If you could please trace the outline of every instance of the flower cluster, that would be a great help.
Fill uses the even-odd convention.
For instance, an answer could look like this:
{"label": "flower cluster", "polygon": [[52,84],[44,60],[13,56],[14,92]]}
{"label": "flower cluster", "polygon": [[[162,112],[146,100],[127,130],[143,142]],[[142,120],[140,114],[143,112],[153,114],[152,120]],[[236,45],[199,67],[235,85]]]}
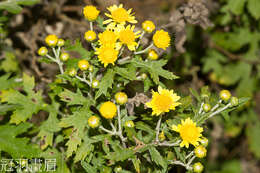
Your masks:
{"label": "flower cluster", "polygon": [[115,65],[118,58],[122,55],[125,48],[127,48],[135,54],[145,53],[149,50],[148,58],[152,60],[157,60],[158,56],[157,52],[152,48],[154,45],[158,48],[166,49],[170,44],[170,37],[167,31],[161,30],[156,31],[153,36],[153,43],[144,50],[139,52],[136,50],[140,47],[140,42],[145,33],[151,34],[155,29],[155,24],[151,21],[147,20],[142,23],[142,31],[137,31],[135,25],[138,23],[131,9],[128,10],[124,8],[122,4],[118,5],[113,5],[107,8],[109,12],[104,14],[109,18],[102,23],[106,26],[104,31],[100,33],[96,34],[93,27],[93,23],[98,17],[99,12],[96,7],[90,6],[86,6],[83,11],[85,17],[90,23],[90,30],[86,31],[84,37],[86,41],[91,43],[100,62],[106,67],[110,64]]}

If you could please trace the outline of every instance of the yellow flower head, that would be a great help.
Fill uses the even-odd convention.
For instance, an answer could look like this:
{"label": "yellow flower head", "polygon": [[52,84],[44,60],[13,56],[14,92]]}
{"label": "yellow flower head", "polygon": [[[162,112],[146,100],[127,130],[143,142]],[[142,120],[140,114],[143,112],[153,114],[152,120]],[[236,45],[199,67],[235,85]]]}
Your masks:
{"label": "yellow flower head", "polygon": [[94,31],[88,30],[90,31],[85,32],[84,37],[86,41],[91,42],[95,40],[96,38],[96,33]]}
{"label": "yellow flower head", "polygon": [[118,54],[119,52],[112,46],[102,46],[99,48],[97,48],[95,54],[98,55],[99,61],[101,61],[102,65],[103,63],[105,68],[108,64],[113,64],[113,66],[116,60],[117,60]]}
{"label": "yellow flower head", "polygon": [[110,46],[115,45],[115,44],[117,40],[117,36],[114,32],[110,30],[108,30],[104,31],[103,33],[101,33],[98,35],[99,39],[99,44],[106,46]]}
{"label": "yellow flower head", "polygon": [[122,26],[124,25],[119,25],[115,28],[115,32],[116,32],[118,36],[120,41],[116,46],[117,50],[118,50],[123,46],[121,45],[125,45],[127,46],[129,50],[133,51],[135,50],[137,45],[136,38],[140,37],[140,31],[134,32],[134,30],[135,26],[131,26],[129,25],[126,27]]}
{"label": "yellow flower head", "polygon": [[152,100],[151,101],[146,103],[146,106],[153,109],[152,115],[157,115],[157,116],[161,114],[161,113],[168,112],[171,110],[175,110],[175,107],[181,104],[180,102],[177,102],[180,98],[181,97],[176,95],[178,94],[174,93],[173,94],[173,90],[162,89],[159,85],[158,90],[158,92],[154,92],[153,90]]}
{"label": "yellow flower head", "polygon": [[97,18],[100,12],[96,7],[91,5],[88,5],[84,7],[83,12],[84,15],[87,20],[91,21],[95,21]]}
{"label": "yellow flower head", "polygon": [[207,152],[206,148],[201,145],[197,146],[196,147],[194,150],[195,156],[199,158],[204,158],[206,156]]}
{"label": "yellow flower head", "polygon": [[111,119],[116,116],[117,111],[117,107],[116,106],[113,102],[109,101],[108,101],[104,103],[103,103],[100,108],[99,110],[102,116],[107,119]]}
{"label": "yellow flower head", "polygon": [[58,41],[58,37],[55,35],[48,35],[45,39],[46,44],[51,47],[55,47]]}
{"label": "yellow flower head", "polygon": [[182,142],[180,143],[180,147],[184,147],[184,145],[187,149],[189,146],[189,144],[193,144],[191,145],[195,146],[199,145],[199,141],[202,139],[200,137],[202,136],[203,128],[199,127],[197,127],[195,122],[194,122],[189,118],[188,118],[184,120],[181,120],[181,124],[178,124],[178,126],[174,125],[172,125],[172,130],[176,131],[176,132],[180,133],[181,139],[182,137]]}
{"label": "yellow flower head", "polygon": [[158,30],[153,36],[153,41],[155,46],[159,48],[161,48],[165,50],[168,46],[169,47],[171,39],[170,38],[169,33],[163,30]]}
{"label": "yellow flower head", "polygon": [[121,3],[119,6],[115,5],[111,6],[107,8],[111,14],[105,13],[106,16],[110,18],[110,19],[104,21],[103,23],[106,24],[110,24],[106,27],[112,29],[118,24],[122,24],[123,25],[127,22],[131,23],[133,24],[138,22],[135,20],[135,16],[132,15],[134,14],[131,14],[132,9],[127,10],[123,8],[123,6]]}
{"label": "yellow flower head", "polygon": [[145,32],[150,33],[154,31],[155,27],[154,23],[151,21],[147,20],[142,23],[142,27]]}
{"label": "yellow flower head", "polygon": [[157,60],[159,56],[155,50],[154,49],[150,49],[148,52],[148,57],[147,55],[148,59],[154,60]]}

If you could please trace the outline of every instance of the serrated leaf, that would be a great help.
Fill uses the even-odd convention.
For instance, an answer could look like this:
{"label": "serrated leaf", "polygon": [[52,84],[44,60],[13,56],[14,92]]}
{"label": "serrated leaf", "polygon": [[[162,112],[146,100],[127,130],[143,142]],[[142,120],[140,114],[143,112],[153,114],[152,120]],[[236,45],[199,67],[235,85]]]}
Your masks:
{"label": "serrated leaf", "polygon": [[131,81],[136,79],[135,70],[136,69],[131,70],[131,67],[124,68],[118,67],[115,68],[115,73],[116,73],[126,79],[131,80]]}
{"label": "serrated leaf", "polygon": [[14,158],[21,158],[26,157],[28,158],[37,157],[40,152],[39,148],[36,145],[28,144],[30,140],[29,138],[17,138],[16,136],[25,132],[29,129],[32,125],[28,123],[24,123],[17,126],[13,125],[4,125],[0,126],[0,151],[4,151],[8,153]]}
{"label": "serrated leaf", "polygon": [[14,53],[6,51],[7,52],[3,52],[5,53],[5,57],[3,61],[1,63],[0,68],[4,70],[6,72],[15,72],[19,70],[18,66],[18,62],[15,57]]}
{"label": "serrated leaf", "polygon": [[91,56],[90,58],[91,53],[84,48],[81,43],[79,39],[77,39],[74,44],[69,43],[65,43],[67,44],[65,49],[68,51],[72,51],[76,52],[80,54],[81,58],[88,60],[90,60]]}
{"label": "serrated leaf", "polygon": [[230,0],[226,1],[229,3],[227,5],[229,9],[233,14],[238,15],[242,14],[244,10],[244,5],[245,7],[246,0]]}
{"label": "serrated leaf", "polygon": [[[55,159],[56,163],[56,165],[57,167],[55,172],[60,173],[70,173],[69,167],[68,169],[66,162],[65,157],[65,155],[64,154],[59,152],[59,151],[53,148],[54,149],[49,149],[43,152],[41,152],[39,156],[45,159]],[[48,172],[50,172],[49,170]]]}
{"label": "serrated leaf", "polygon": [[110,160],[112,160],[116,162],[123,161],[127,159],[132,158],[134,155],[134,151],[130,149],[125,148],[115,152],[111,152],[104,157]]}
{"label": "serrated leaf", "polygon": [[158,165],[164,168],[165,170],[167,167],[167,163],[156,148],[154,147],[150,147],[149,150],[149,152],[151,156],[152,161],[153,161]]}
{"label": "serrated leaf", "polygon": [[81,164],[83,168],[84,168],[87,173],[96,173],[97,171],[95,168],[86,162],[82,160],[81,159]]}
{"label": "serrated leaf", "polygon": [[21,12],[22,10],[22,8],[18,5],[17,4],[15,1],[3,1],[5,2],[0,2],[0,10],[6,10],[11,13],[17,14]]}
{"label": "serrated leaf", "polygon": [[34,78],[24,74],[23,77],[23,83],[24,91],[25,89],[27,95],[22,94],[18,91],[12,89],[7,91],[3,91],[1,97],[1,101],[10,104],[18,105],[20,107],[18,107],[14,110],[9,123],[13,123],[18,124],[22,122],[24,122],[28,119],[31,118],[32,115],[36,113],[42,109],[43,102],[42,97],[42,92],[40,91],[35,93],[33,90],[34,86]]}
{"label": "serrated leaf", "polygon": [[144,61],[140,59],[135,58],[133,59],[132,59],[131,63],[136,67],[142,68],[149,73],[150,73],[151,77],[155,83],[159,85],[160,84],[159,79],[159,77],[162,77],[170,80],[179,78],[175,75],[173,73],[163,69],[163,66],[166,65],[167,61],[166,60],[152,61]]}
{"label": "serrated leaf", "polygon": [[259,12],[260,6],[260,1],[258,0],[248,0],[247,7],[252,16],[257,20],[260,18],[260,10]]}
{"label": "serrated leaf", "polygon": [[69,105],[67,106],[76,105],[81,105],[90,104],[90,100],[84,97],[79,89],[78,89],[76,93],[73,92],[67,89],[64,90],[64,91],[59,94],[59,98],[60,97],[62,101],[66,102]]}
{"label": "serrated leaf", "polygon": [[79,148],[76,153],[75,158],[74,156],[74,161],[75,163],[81,160],[84,160],[87,156],[88,155],[94,150],[94,146],[87,141],[84,141]]}
{"label": "serrated leaf", "polygon": [[113,80],[114,82],[114,77],[115,73],[113,69],[108,69],[104,76],[101,80],[99,85],[99,89],[96,94],[95,97],[95,99],[99,98],[102,94],[104,95],[108,94],[107,93],[108,88],[112,88]]}
{"label": "serrated leaf", "polygon": [[12,75],[9,73],[6,74],[0,77],[0,90],[3,91],[1,90],[11,89],[15,87],[20,86],[22,84],[21,80],[16,77],[9,77]]}

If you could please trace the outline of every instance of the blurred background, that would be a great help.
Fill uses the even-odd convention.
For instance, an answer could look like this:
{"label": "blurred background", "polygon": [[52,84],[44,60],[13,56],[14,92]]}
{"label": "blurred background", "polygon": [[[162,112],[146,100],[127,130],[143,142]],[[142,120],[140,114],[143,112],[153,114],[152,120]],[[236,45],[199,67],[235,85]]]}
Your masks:
{"label": "blurred background", "polygon": [[[11,0],[9,5],[0,0],[0,76],[9,73],[19,74],[24,71],[28,74],[34,75],[39,84],[37,87],[47,91],[47,84],[53,80],[57,71],[57,66],[38,62],[37,49],[44,44],[44,38],[49,34],[55,34],[62,38],[73,40],[80,38],[87,50],[88,46],[84,41],[84,32],[90,28],[82,14],[82,8],[88,4],[96,5],[103,15],[108,5],[123,3],[126,8],[132,8],[139,22],[139,28],[144,20],[151,20],[155,22],[157,27],[168,30],[172,37],[172,45],[162,57],[170,60],[166,67],[181,78],[173,82],[165,81],[167,85],[180,91],[185,95],[189,95],[189,87],[198,90],[206,84],[210,87],[212,92],[217,92],[223,89],[228,89],[238,97],[252,97],[247,105],[229,115],[217,116],[209,121],[205,136],[209,136],[210,146],[205,164],[206,168],[205,172],[216,173],[260,173],[260,108],[258,104],[260,104],[260,48],[259,44],[260,38],[260,0],[159,0],[39,0],[28,0],[21,6],[11,3],[19,0]],[[0,82],[0,90],[4,89],[4,78]],[[145,38],[144,43],[149,38]]]}

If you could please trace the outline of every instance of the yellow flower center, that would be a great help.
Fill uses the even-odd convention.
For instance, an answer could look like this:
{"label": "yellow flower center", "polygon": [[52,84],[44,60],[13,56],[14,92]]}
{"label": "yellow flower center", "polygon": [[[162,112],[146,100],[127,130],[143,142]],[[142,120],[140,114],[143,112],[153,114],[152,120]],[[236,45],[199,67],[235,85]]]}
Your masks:
{"label": "yellow flower center", "polygon": [[99,60],[104,64],[105,68],[109,63],[114,64],[114,63],[117,59],[118,53],[119,52],[112,47],[101,47],[98,51],[98,56]]}
{"label": "yellow flower center", "polygon": [[105,44],[109,45],[114,44],[116,41],[117,40],[116,35],[114,32],[110,31],[105,31],[101,34],[99,34],[100,43],[104,45],[107,45]]}
{"label": "yellow flower center", "polygon": [[189,142],[196,141],[199,137],[200,132],[198,131],[197,127],[193,124],[185,124],[187,125],[183,125],[180,129],[180,135],[183,140]]}
{"label": "yellow flower center", "polygon": [[135,35],[133,31],[129,29],[125,29],[127,30],[122,30],[119,34],[119,40],[124,44],[130,44],[134,42],[135,40]]}
{"label": "yellow flower center", "polygon": [[155,104],[158,109],[164,112],[165,112],[170,109],[170,108],[172,104],[172,100],[170,96],[169,98],[169,96],[165,94],[160,94],[162,95],[158,95],[156,99],[154,101]]}
{"label": "yellow flower center", "polygon": [[112,17],[114,21],[118,23],[122,23],[127,21],[129,16],[127,12],[124,8],[117,8],[117,9],[111,12]]}

